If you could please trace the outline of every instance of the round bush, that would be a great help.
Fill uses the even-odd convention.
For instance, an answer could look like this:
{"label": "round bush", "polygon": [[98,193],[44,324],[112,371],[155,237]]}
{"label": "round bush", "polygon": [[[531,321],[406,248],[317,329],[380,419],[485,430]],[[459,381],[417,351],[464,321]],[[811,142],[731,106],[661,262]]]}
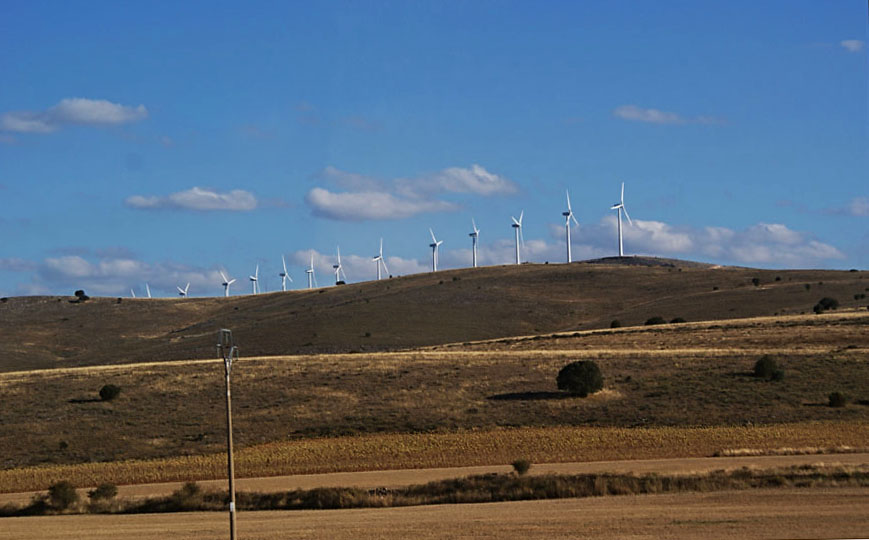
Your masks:
{"label": "round bush", "polygon": [[828,400],[829,398],[829,406],[837,408],[845,407],[847,400],[846,396],[842,393],[837,391],[830,394]]}
{"label": "round bush", "polygon": [[768,379],[772,379],[775,373],[778,369],[777,363],[775,361],[770,355],[764,355],[754,364],[754,376],[759,378]]}
{"label": "round bush", "polygon": [[678,324],[687,322],[686,319],[685,319],[681,317],[676,317],[669,322],[672,324]]}
{"label": "round bush", "polygon": [[101,500],[105,500],[112,499],[116,496],[118,491],[116,485],[109,483],[105,483],[88,492],[88,496],[92,501]]}
{"label": "round bush", "polygon": [[619,320],[613,320],[611,323],[610,327],[613,328],[619,328],[623,325],[622,324]]}
{"label": "round bush", "polygon": [[50,503],[55,509],[61,510],[65,510],[79,502],[79,496],[74,486],[69,481],[61,481],[49,487],[48,496]]}
{"label": "round bush", "polygon": [[104,401],[110,401],[116,398],[120,394],[121,390],[118,386],[111,384],[107,384],[102,387],[99,392],[100,398]]}
{"label": "round bush", "polygon": [[666,324],[667,321],[662,317],[658,316],[655,316],[650,318],[646,320],[645,325],[649,325]]}
{"label": "round bush", "polygon": [[567,365],[560,370],[557,376],[557,385],[558,389],[570,392],[572,394],[584,397],[603,388],[603,378],[600,370],[596,363],[592,361],[578,361]]}
{"label": "round bush", "polygon": [[531,466],[531,461],[524,459],[520,459],[513,462],[512,465],[516,473],[521,476],[526,474],[529,470]]}

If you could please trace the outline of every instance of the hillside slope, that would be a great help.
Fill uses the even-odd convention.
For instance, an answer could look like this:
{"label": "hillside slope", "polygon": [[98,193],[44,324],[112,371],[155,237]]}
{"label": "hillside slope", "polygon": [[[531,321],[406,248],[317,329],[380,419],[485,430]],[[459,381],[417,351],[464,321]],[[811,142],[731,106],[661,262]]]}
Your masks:
{"label": "hillside slope", "polygon": [[0,371],[214,357],[217,329],[231,328],[244,356],[391,350],[438,344],[578,329],[606,328],[617,318],[624,326],[641,324],[651,316],[680,317],[693,321],[809,312],[822,296],[836,297],[844,307],[866,306],[866,300],[853,297],[869,289],[869,272],[798,270],[782,271],[710,266],[655,259],[625,258],[623,265],[608,261],[566,264],[533,264],[453,270],[335,287],[247,296],[177,299],[94,298],[84,303],[70,303],[71,297],[21,297],[4,299],[0,305]]}

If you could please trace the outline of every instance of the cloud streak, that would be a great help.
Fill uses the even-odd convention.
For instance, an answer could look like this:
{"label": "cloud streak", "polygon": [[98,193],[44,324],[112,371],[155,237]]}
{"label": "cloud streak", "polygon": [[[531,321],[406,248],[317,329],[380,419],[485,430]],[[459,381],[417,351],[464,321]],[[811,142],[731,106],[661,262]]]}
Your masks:
{"label": "cloud streak", "polygon": [[332,191],[322,187],[310,189],[305,199],[314,214],[326,218],[345,221],[379,220],[402,219],[424,213],[456,211],[460,205],[438,197],[447,194],[457,194],[483,196],[493,196],[514,193],[519,189],[514,182],[488,171],[476,163],[469,168],[453,167],[431,174],[413,178],[399,178],[388,182],[330,167],[325,168],[318,176],[323,180],[346,190],[342,192]]}
{"label": "cloud streak", "polygon": [[247,211],[254,210],[257,206],[257,198],[252,194],[244,190],[233,190],[223,193],[201,187],[194,187],[188,190],[174,193],[167,196],[152,196],[134,195],[126,198],[124,202],[126,206],[138,209],[160,209],[206,211]]}
{"label": "cloud streak", "polygon": [[840,41],[840,46],[852,53],[860,53],[865,47],[865,42],[860,40],[854,39],[847,40]]}
{"label": "cloud streak", "polygon": [[144,105],[132,106],[127,106],[103,100],[97,100],[82,98],[65,98],[55,105],[42,111],[13,111],[5,113],[0,117],[0,129],[11,132],[26,133],[52,133],[68,125],[110,126],[130,123],[146,119],[149,113]]}
{"label": "cloud streak", "polygon": [[664,111],[652,108],[644,108],[634,105],[622,105],[613,109],[613,115],[618,118],[628,121],[667,125],[679,125],[692,123],[699,124],[719,124],[724,122],[721,119],[709,116],[704,116],[686,117],[677,113],[668,111]]}

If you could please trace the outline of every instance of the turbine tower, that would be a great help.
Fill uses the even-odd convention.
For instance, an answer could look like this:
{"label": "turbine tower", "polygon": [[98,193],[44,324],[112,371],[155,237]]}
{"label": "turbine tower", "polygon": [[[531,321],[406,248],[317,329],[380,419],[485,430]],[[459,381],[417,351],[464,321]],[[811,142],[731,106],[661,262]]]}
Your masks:
{"label": "turbine tower", "polygon": [[566,236],[567,264],[572,262],[571,248],[570,229],[570,224],[571,218],[578,227],[579,224],[575,217],[571,207],[569,195],[569,191],[566,191],[567,197],[567,211],[562,213],[566,220],[565,222]]}
{"label": "turbine tower", "polygon": [[472,264],[475,269],[477,266],[477,246],[479,231],[472,217],[472,222],[473,232],[468,235],[472,238]]}
{"label": "turbine tower", "polygon": [[621,183],[621,194],[620,201],[612,206],[611,205],[611,210],[617,210],[618,214],[618,247],[619,257],[624,257],[623,247],[622,224],[621,214],[623,210],[629,222],[632,225],[631,219],[626,209],[624,202],[624,182]]}
{"label": "turbine tower", "polygon": [[225,275],[222,271],[218,271],[223,279],[223,280],[222,284],[224,288],[225,297],[229,297],[229,286],[237,280],[234,278],[230,280]]}
{"label": "turbine tower", "polygon": [[340,251],[340,247],[337,247],[337,264],[333,265],[335,272],[335,284],[338,285],[340,281],[340,275],[344,275],[344,280],[346,283],[346,274],[344,274],[343,268],[341,264]]}
{"label": "turbine tower", "polygon": [[188,282],[185,288],[183,289],[179,287],[175,286],[178,291],[180,296],[183,297],[187,297],[190,283]]}
{"label": "turbine tower", "polygon": [[316,281],[314,273],[314,256],[312,252],[311,257],[310,267],[306,271],[307,276],[308,280],[308,289],[313,289],[316,285]]}
{"label": "turbine tower", "polygon": [[521,232],[523,215],[524,215],[524,210],[520,212],[520,216],[518,220],[515,217],[511,216],[512,222],[513,220],[512,226],[515,231],[515,260],[517,265],[521,263],[520,254],[520,237],[524,246],[524,239]]}
{"label": "turbine tower", "polygon": [[282,291],[286,292],[286,281],[288,280],[291,282],[293,282],[292,278],[288,274],[284,255],[282,255],[283,272],[279,273],[279,275],[281,278]]}
{"label": "turbine tower", "polygon": [[442,241],[438,241],[435,236],[432,229],[430,227],[430,232],[433,242],[429,245],[432,249],[432,272],[437,272],[438,254],[438,250],[439,246],[444,242]]}
{"label": "turbine tower", "polygon": [[256,295],[258,292],[258,263],[256,266],[255,274],[249,276],[249,280],[251,281],[252,285],[252,294]]}
{"label": "turbine tower", "polygon": [[389,274],[388,269],[386,265],[385,260],[383,256],[383,240],[381,237],[380,242],[380,248],[378,256],[373,257],[373,261],[376,262],[377,270],[377,280],[381,280],[381,269],[385,270],[388,276]]}

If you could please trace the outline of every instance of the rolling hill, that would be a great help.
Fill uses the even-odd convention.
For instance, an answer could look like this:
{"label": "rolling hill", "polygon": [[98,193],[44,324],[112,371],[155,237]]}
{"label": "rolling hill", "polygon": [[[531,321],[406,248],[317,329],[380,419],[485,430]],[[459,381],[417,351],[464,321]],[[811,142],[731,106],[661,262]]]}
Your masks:
{"label": "rolling hill", "polygon": [[655,315],[668,320],[679,317],[690,321],[728,319],[780,314],[809,313],[821,297],[836,297],[843,307],[865,307],[866,299],[855,298],[869,289],[869,272],[810,270],[763,270],[735,267],[721,267],[683,261],[638,257],[623,257],[569,264],[530,264],[461,269],[332,287],[244,296],[177,299],[94,298],[77,304],[74,297],[13,297],[0,300],[0,371],[9,371],[215,357],[216,330],[231,328],[244,356],[384,351],[512,336],[609,327],[613,319],[625,326],[640,325]]}

